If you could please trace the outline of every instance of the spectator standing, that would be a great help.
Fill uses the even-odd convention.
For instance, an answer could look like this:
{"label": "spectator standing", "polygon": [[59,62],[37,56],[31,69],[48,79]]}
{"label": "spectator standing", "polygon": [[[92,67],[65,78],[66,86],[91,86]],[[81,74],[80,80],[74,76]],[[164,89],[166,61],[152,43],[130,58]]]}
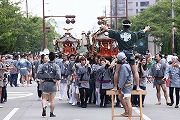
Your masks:
{"label": "spectator standing", "polygon": [[17,60],[18,62],[19,57],[16,53],[14,56],[14,60],[12,60],[12,65],[13,69],[11,70],[10,71],[10,85],[12,88],[14,84],[15,87],[18,87],[17,83],[18,75],[18,71],[15,66],[16,66]]}
{"label": "spectator standing", "polygon": [[[146,90],[146,86],[148,73],[146,72],[148,72],[147,68],[146,59],[145,57],[141,57],[139,63],[138,61],[137,66],[139,77],[139,83],[140,87],[142,90]],[[137,107],[141,106],[140,105],[140,100],[139,95],[134,95],[133,100],[133,105],[135,105]],[[144,108],[144,105],[145,95],[142,95],[142,105]],[[136,85],[132,88],[135,90],[136,90]]]}
{"label": "spectator standing", "polygon": [[[2,63],[2,62],[0,62],[0,99],[1,101],[2,93],[2,88],[4,87],[3,82],[4,76],[4,72],[8,72],[8,70],[6,66],[4,66],[6,65]],[[5,56],[1,56],[1,61],[2,61],[2,58],[6,59],[5,58]],[[0,108],[2,108],[4,107],[0,105]]]}
{"label": "spectator standing", "polygon": [[174,90],[175,88],[176,101],[175,108],[179,108],[179,99],[180,83],[180,74],[179,63],[178,58],[177,56],[173,56],[172,59],[172,64],[169,66],[168,67],[166,71],[166,73],[164,77],[166,81],[168,78],[169,77],[170,77],[169,86],[169,94],[171,102],[169,105],[170,106],[172,106],[174,103]]}

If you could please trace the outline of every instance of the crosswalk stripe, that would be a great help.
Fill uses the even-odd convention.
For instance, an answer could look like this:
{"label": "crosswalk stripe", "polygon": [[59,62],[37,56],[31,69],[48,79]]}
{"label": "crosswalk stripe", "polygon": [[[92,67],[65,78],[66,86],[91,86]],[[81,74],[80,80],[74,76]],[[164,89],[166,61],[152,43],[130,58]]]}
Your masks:
{"label": "crosswalk stripe", "polygon": [[[133,110],[138,114],[140,114],[140,109],[139,111],[136,107],[132,107]],[[144,113],[143,116],[144,120],[150,120],[152,119],[148,118]]]}
{"label": "crosswalk stripe", "polygon": [[13,115],[17,112],[19,108],[15,108],[2,120],[10,120]]}
{"label": "crosswalk stripe", "polygon": [[14,99],[26,97],[33,95],[35,93],[25,92],[7,92],[7,98],[10,99]]}

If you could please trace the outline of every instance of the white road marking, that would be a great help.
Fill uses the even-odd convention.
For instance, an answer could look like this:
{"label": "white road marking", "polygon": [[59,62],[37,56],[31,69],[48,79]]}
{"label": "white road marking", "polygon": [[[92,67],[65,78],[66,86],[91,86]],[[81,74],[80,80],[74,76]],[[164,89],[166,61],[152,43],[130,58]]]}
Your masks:
{"label": "white road marking", "polygon": [[12,116],[16,113],[19,108],[15,108],[2,120],[10,120]]}
{"label": "white road marking", "polygon": [[[140,114],[140,112],[136,107],[132,107],[133,110],[138,114]],[[143,116],[144,120],[150,120],[152,119],[148,118],[144,113]]]}
{"label": "white road marking", "polygon": [[10,99],[15,99],[19,98],[26,97],[33,95],[35,93],[25,92],[7,92],[7,98]]}

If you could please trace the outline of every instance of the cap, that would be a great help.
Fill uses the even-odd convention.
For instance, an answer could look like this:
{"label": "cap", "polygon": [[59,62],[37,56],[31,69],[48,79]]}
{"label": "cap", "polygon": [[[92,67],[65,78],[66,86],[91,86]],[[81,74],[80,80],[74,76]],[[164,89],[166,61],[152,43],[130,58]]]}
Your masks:
{"label": "cap", "polygon": [[119,54],[118,52],[117,58],[118,60],[125,61],[127,58],[125,54],[123,53],[125,52],[120,52]]}

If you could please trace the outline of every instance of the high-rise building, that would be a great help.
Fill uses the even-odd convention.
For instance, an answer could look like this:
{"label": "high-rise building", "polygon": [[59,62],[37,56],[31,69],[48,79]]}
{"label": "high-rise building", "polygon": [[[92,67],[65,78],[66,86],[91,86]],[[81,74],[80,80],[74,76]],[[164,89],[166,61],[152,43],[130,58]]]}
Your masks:
{"label": "high-rise building", "polygon": [[[156,0],[111,0],[112,3],[111,4],[112,8],[111,6],[112,10],[112,16],[117,16],[126,17],[126,5],[128,10],[127,14],[128,13],[127,15],[129,16],[133,16],[137,14],[150,6],[155,4],[156,2]],[[127,1],[127,6],[126,4]]]}

